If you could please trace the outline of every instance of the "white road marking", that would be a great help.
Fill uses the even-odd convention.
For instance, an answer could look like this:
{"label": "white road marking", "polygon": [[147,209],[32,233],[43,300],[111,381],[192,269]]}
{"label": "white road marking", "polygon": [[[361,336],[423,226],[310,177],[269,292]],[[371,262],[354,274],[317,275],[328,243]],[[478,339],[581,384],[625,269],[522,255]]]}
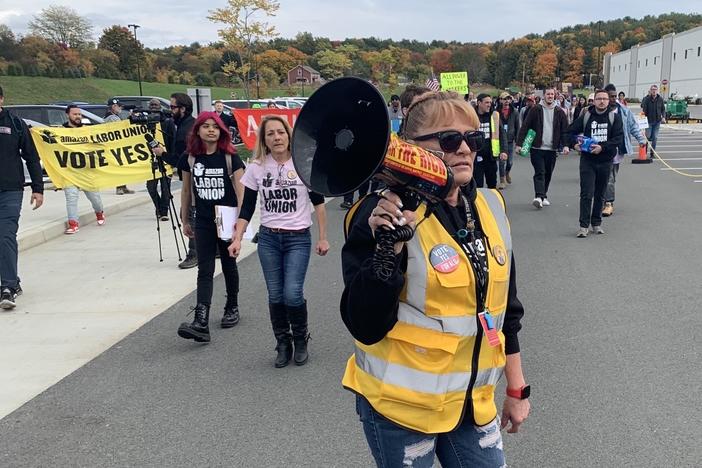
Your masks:
{"label": "white road marking", "polygon": [[670,158],[664,157],[665,161],[695,161],[702,160],[702,158],[694,158],[696,157],[688,158]]}

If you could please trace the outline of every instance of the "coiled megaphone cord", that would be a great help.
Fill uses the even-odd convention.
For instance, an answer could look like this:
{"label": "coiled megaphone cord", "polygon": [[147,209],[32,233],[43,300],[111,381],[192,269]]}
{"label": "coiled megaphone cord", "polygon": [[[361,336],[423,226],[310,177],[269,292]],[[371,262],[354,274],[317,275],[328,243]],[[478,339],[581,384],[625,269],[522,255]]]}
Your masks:
{"label": "coiled megaphone cord", "polygon": [[377,230],[375,234],[377,246],[373,257],[372,264],[373,270],[377,278],[382,281],[388,281],[392,275],[395,267],[395,256],[394,245],[398,242],[407,242],[414,236],[414,230],[409,226],[399,226],[394,230],[383,228]]}

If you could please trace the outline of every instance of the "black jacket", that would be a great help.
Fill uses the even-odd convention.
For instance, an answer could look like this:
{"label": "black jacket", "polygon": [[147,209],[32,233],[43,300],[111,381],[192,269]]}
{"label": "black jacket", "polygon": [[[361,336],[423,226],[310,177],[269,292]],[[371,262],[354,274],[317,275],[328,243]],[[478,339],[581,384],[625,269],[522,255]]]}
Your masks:
{"label": "black jacket", "polygon": [[176,121],[175,119],[167,119],[162,125],[162,130],[164,133],[164,138],[166,145],[166,153],[162,154],[162,159],[171,166],[177,167],[180,159],[187,149],[187,142],[192,128],[195,122],[194,117],[189,114],[183,118]]}
{"label": "black jacket", "polygon": [[500,121],[503,126],[502,130],[504,130],[504,126],[507,125],[507,130],[506,134],[508,142],[514,142],[517,136],[520,127],[519,114],[518,110],[514,106],[510,104],[510,113],[508,118],[505,120],[501,108],[497,110],[500,114]]}
{"label": "black jacket", "polygon": [[[594,105],[584,109],[588,112],[583,111],[579,117],[572,124],[569,129],[573,145],[577,142],[577,136],[581,134],[587,137],[592,137],[593,124],[595,121],[600,129],[606,129],[606,139],[603,135],[599,137],[599,145],[603,148],[600,154],[594,154],[587,152],[582,152],[582,157],[598,162],[605,162],[610,161],[616,156],[617,148],[623,144],[624,138],[622,115],[616,108],[608,107],[604,113],[598,115]],[[588,121],[584,120],[589,112]]]}
{"label": "black jacket", "polygon": [[23,120],[13,115],[6,109],[1,109],[0,114],[0,190],[7,191],[22,191],[24,188],[25,178],[21,160],[24,159],[32,182],[31,187],[33,193],[43,193],[43,182],[42,171],[38,155],[27,126]]}
{"label": "black jacket", "polygon": [[[342,266],[345,288],[342,295],[340,307],[343,322],[354,338],[365,344],[374,344],[381,340],[394,326],[397,321],[399,297],[404,285],[404,275],[407,265],[407,249],[403,248],[402,254],[396,256],[394,272],[388,281],[381,281],[375,276],[372,265],[372,259],[377,246],[367,220],[380,199],[376,194],[371,194],[362,201],[354,217],[345,243],[342,249]],[[503,331],[505,338],[505,353],[510,354],[519,352],[518,332],[521,328],[521,319],[524,313],[523,306],[517,297],[515,264],[513,255]],[[451,207],[443,201],[434,208],[439,211],[455,210],[465,224],[465,211]],[[476,193],[475,183],[471,183],[464,191],[470,203],[474,204]],[[445,226],[447,236],[461,226]],[[440,216],[439,219],[446,218],[450,220],[451,216]],[[481,220],[476,219],[477,226]],[[473,209],[474,215],[478,211]]]}
{"label": "black jacket", "polygon": [[655,99],[651,98],[650,94],[643,98],[641,105],[642,112],[646,115],[649,124],[661,122],[665,115],[665,104],[663,98],[658,94]]}
{"label": "black jacket", "polygon": [[218,115],[227,128],[233,127],[238,129],[238,126],[236,120],[233,115],[230,115],[224,112]]}
{"label": "black jacket", "polygon": [[[538,104],[527,111],[515,142],[517,146],[522,146],[524,140],[529,129],[533,129],[536,135],[531,147],[536,148],[541,147],[543,134],[543,106]],[[568,144],[568,118],[564,111],[556,105],[554,111],[553,134],[553,146],[554,150],[559,150]]]}

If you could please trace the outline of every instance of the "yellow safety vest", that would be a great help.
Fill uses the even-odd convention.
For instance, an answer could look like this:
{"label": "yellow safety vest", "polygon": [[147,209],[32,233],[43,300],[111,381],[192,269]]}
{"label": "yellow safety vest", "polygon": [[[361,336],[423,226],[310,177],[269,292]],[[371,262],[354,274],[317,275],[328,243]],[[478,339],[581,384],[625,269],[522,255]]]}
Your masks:
{"label": "yellow safety vest", "polygon": [[494,111],[491,116],[490,122],[491,130],[491,150],[493,158],[498,158],[500,154],[500,147],[499,132],[501,131],[500,118],[499,112]]}
{"label": "yellow safety vest", "polygon": [[[400,426],[427,434],[450,432],[460,424],[465,412],[478,425],[488,424],[497,414],[494,398],[495,387],[502,374],[506,359],[502,329],[507,303],[512,249],[510,231],[502,197],[495,190],[479,189],[475,203],[481,225],[488,239],[489,282],[485,306],[493,316],[500,341],[499,346],[491,347],[484,335],[477,316],[476,283],[467,255],[433,214],[420,224],[414,236],[407,244],[408,261],[404,287],[400,297],[397,323],[380,342],[369,346],[355,341],[355,352],[348,361],[342,383],[344,387],[365,397],[376,411]],[[459,257],[458,268],[451,273],[441,273],[431,265],[430,251],[443,244],[453,248]],[[417,219],[423,219],[427,205],[421,205],[417,211]],[[346,220],[348,230],[353,212]],[[476,350],[477,336],[482,337]]]}

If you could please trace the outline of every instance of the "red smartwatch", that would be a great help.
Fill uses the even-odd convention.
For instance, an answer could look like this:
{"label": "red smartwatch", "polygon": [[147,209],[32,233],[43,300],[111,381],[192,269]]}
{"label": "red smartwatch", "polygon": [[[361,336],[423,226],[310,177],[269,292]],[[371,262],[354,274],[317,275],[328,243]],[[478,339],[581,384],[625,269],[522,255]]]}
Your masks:
{"label": "red smartwatch", "polygon": [[507,388],[506,391],[507,396],[517,399],[523,400],[529,398],[530,394],[530,388],[529,384],[517,389],[513,389]]}

